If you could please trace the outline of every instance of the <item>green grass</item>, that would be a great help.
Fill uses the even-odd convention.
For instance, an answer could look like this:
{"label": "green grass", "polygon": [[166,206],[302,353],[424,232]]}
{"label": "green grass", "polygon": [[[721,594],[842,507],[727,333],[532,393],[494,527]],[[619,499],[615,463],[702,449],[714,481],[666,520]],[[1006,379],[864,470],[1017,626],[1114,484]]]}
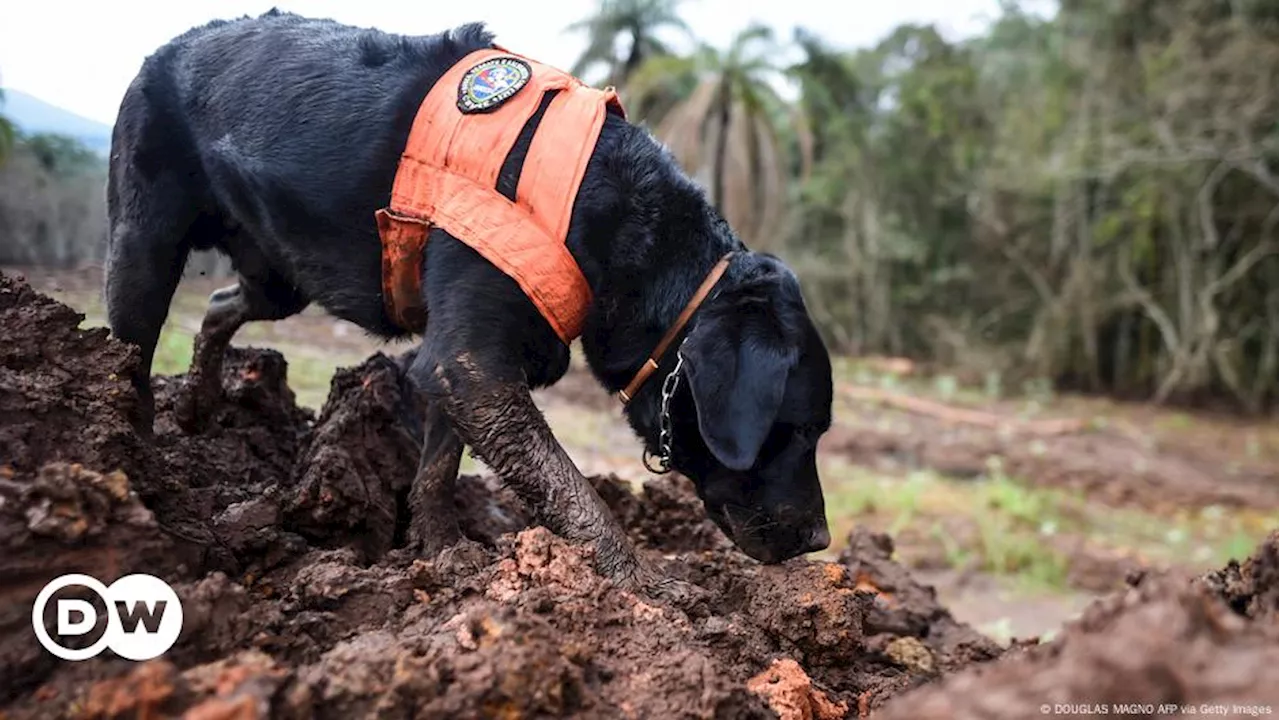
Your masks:
{"label": "green grass", "polygon": [[153,362],[153,374],[170,375],[185,373],[189,368],[193,350],[194,334],[181,329],[167,328],[161,333]]}
{"label": "green grass", "polygon": [[1020,397],[1024,404],[1024,414],[1034,415],[1053,400],[1053,390],[1043,381],[1027,381],[1018,388],[1010,388],[998,372],[989,373],[980,384],[963,383],[954,375],[944,373],[931,375],[920,374],[898,375],[884,370],[865,360],[854,357],[833,357],[833,379],[861,386],[878,388],[960,405],[980,405],[1006,397]]}

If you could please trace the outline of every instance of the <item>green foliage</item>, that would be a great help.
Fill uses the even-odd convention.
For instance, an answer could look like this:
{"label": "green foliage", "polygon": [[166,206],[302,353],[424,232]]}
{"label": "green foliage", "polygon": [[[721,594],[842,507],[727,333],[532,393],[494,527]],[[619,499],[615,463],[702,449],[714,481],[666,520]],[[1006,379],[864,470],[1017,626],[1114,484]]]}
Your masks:
{"label": "green foliage", "polygon": [[70,267],[100,260],[106,223],[105,203],[106,161],[74,139],[52,134],[25,135],[13,133],[14,140],[0,168],[0,239],[0,264]]}
{"label": "green foliage", "polygon": [[16,136],[15,128],[7,118],[0,117],[0,162],[3,162],[11,152]]}
{"label": "green foliage", "polygon": [[[1037,18],[1010,1],[984,35],[951,42],[929,25],[903,25],[872,48],[839,51],[803,29],[792,39],[801,59],[784,72],[800,93],[792,105],[775,95],[777,46],[763,30],[749,30],[723,53],[703,47],[687,56],[661,56],[642,64],[623,91],[635,117],[650,122],[752,247],[782,253],[801,276],[810,308],[833,348],[853,354],[903,355],[934,361],[972,384],[994,374],[1008,388],[1046,377],[1058,387],[1157,399],[1227,399],[1250,411],[1273,405],[1277,395],[1277,85],[1277,9],[1258,0],[1065,0],[1053,18]],[[729,212],[735,196],[758,208],[767,196],[788,202],[776,232],[760,230],[755,217]],[[722,142],[734,117],[758,117],[770,142]],[[781,187],[773,177],[779,169],[788,175]]]}
{"label": "green foliage", "polygon": [[62,135],[46,133],[41,133],[28,136],[24,136],[21,140],[27,151],[32,154],[46,172],[63,176],[85,171],[100,170],[105,163],[102,158],[76,139]]}
{"label": "green foliage", "polygon": [[[2,115],[0,115],[0,162],[4,161],[11,151],[16,138],[16,129],[10,120]],[[0,106],[4,98],[4,93],[0,89]]]}

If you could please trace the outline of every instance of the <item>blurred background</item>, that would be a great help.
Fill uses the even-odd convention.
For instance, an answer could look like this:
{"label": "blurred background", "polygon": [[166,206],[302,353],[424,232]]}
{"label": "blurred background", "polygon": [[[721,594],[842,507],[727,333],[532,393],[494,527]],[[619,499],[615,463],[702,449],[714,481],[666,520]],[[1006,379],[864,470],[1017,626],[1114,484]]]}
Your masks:
{"label": "blurred background", "polygon": [[[1105,0],[842,3],[808,0],[571,0],[549,4],[494,0],[480,6],[318,1],[280,4],[281,9],[404,34],[428,33],[483,19],[506,47],[619,88],[630,115],[665,141],[751,248],[780,254],[798,271],[812,312],[837,360],[837,422],[820,447],[829,514],[837,537],[857,523],[892,533],[901,559],[932,578],[957,614],[997,636],[1045,631],[1138,569],[1153,566],[1215,567],[1246,554],[1277,521],[1277,5],[1259,0]],[[212,19],[265,12],[270,2],[88,3],[70,14],[61,5],[26,3],[6,7],[0,41],[0,267],[18,270],[101,325],[98,272],[104,247],[106,159],[117,103],[145,56],[171,37]],[[637,446],[609,400],[580,367],[539,401],[583,470],[642,480]],[[333,370],[386,347],[313,308],[286,322],[248,326],[237,341],[284,350],[302,402],[322,403]],[[208,293],[231,273],[226,261],[208,256],[193,259],[162,339],[157,371],[184,372]]]}

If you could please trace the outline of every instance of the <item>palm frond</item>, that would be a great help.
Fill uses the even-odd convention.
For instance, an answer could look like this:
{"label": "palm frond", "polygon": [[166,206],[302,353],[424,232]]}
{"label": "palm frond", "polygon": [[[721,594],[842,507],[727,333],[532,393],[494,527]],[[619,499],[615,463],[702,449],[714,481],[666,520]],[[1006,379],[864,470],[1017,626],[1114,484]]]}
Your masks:
{"label": "palm frond", "polygon": [[660,120],[675,106],[687,98],[697,83],[697,68],[693,58],[667,55],[649,58],[628,79],[620,90],[624,103],[638,119]]}
{"label": "palm frond", "polygon": [[705,135],[703,130],[720,94],[719,78],[712,76],[702,80],[687,99],[671,111],[657,128],[657,136],[668,146],[679,163],[691,174],[695,174],[703,161]]}

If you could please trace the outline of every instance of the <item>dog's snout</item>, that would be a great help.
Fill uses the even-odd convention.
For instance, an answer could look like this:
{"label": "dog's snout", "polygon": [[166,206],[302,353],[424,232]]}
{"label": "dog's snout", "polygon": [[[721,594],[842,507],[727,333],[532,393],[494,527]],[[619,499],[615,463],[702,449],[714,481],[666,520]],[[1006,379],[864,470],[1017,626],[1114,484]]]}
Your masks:
{"label": "dog's snout", "polygon": [[831,540],[830,532],[825,523],[809,531],[804,552],[809,553],[824,550],[829,547]]}

